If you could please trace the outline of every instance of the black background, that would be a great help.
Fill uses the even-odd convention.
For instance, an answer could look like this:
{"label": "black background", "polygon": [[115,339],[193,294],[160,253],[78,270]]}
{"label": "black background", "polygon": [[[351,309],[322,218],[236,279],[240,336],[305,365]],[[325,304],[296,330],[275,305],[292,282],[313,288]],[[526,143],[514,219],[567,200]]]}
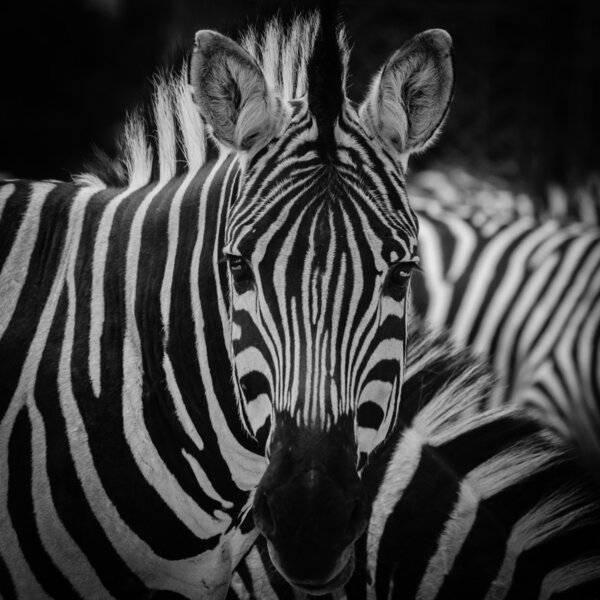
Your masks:
{"label": "black background", "polygon": [[[569,188],[587,184],[600,167],[600,2],[591,1],[425,0],[347,0],[339,3],[353,46],[350,96],[360,100],[371,77],[385,58],[413,34],[430,27],[445,27],[454,38],[457,81],[455,99],[445,132],[436,148],[420,160],[421,165],[444,163],[460,164],[475,173],[497,177],[533,194],[543,194],[548,182],[557,182]],[[297,8],[313,7],[314,2],[292,2],[225,0],[57,0],[4,2],[0,11],[0,172],[20,177],[64,179],[83,168],[95,145],[112,154],[127,111],[149,96],[151,75],[161,66],[176,65],[188,48],[196,29],[211,28],[232,35],[248,24],[260,22],[278,12],[285,18]]]}

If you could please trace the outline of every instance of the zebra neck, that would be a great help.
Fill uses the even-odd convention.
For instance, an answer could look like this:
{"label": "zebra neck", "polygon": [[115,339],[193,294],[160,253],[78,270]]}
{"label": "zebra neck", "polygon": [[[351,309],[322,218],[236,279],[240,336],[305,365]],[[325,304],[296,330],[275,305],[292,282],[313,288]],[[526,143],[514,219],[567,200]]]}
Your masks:
{"label": "zebra neck", "polygon": [[[191,453],[206,452],[223,460],[220,496],[237,505],[246,499],[240,493],[254,488],[263,471],[263,459],[258,456],[258,448],[242,430],[231,380],[231,370],[228,347],[228,293],[225,266],[220,262],[227,208],[231,199],[236,194],[239,165],[233,157],[224,155],[205,165],[198,171],[143,190],[129,199],[127,210],[136,211],[130,224],[123,224],[129,232],[126,284],[124,366],[141,374],[142,398],[146,423],[160,437],[166,420],[170,421],[169,456],[180,463],[178,473],[185,472],[181,451],[181,446]],[[138,262],[130,269],[130,256]],[[190,472],[190,481],[195,486],[196,477]],[[177,447],[171,443],[177,438]]]}

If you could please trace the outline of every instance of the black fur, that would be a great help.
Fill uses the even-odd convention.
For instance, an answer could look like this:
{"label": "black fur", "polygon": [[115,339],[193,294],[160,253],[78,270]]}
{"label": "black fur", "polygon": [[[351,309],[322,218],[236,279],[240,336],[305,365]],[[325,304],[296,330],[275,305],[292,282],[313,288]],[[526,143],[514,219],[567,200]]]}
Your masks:
{"label": "black fur", "polygon": [[344,68],[337,37],[336,16],[336,0],[323,0],[320,7],[321,21],[310,60],[307,66],[309,107],[316,120],[319,133],[319,149],[323,162],[330,163],[335,158],[336,146],[334,135],[334,127],[341,111],[345,93],[344,87]]}

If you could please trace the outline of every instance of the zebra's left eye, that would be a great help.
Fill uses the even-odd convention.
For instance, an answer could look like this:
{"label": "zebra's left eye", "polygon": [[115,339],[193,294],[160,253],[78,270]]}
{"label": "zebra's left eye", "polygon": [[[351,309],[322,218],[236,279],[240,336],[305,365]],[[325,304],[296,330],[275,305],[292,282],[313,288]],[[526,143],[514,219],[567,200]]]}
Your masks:
{"label": "zebra's left eye", "polygon": [[412,270],[414,266],[413,263],[403,262],[394,264],[388,273],[385,285],[385,292],[397,300],[401,300],[405,295],[409,283]]}
{"label": "zebra's left eye", "polygon": [[249,286],[253,283],[253,275],[251,267],[243,258],[238,256],[228,255],[227,258],[229,265],[229,269],[231,273],[236,289],[240,293],[247,290]]}

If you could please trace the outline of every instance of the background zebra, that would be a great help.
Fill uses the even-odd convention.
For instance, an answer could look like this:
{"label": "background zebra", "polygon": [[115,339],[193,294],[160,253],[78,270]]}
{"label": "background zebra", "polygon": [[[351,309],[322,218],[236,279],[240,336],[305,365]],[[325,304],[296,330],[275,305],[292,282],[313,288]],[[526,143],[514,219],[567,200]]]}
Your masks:
{"label": "background zebra", "polygon": [[424,268],[413,280],[414,305],[432,324],[449,328],[457,341],[489,357],[496,371],[504,377],[507,387],[498,390],[496,402],[510,401],[525,406],[578,445],[586,458],[597,467],[600,463],[600,228],[594,224],[537,217],[519,213],[518,199],[509,207],[455,205],[443,207],[436,199],[414,196],[420,225],[419,249]]}
{"label": "background zebra", "polygon": [[[281,571],[298,585],[322,591],[343,584],[353,571],[353,542],[366,526],[367,499],[358,476],[359,465],[395,427],[404,368],[407,284],[416,259],[417,221],[405,194],[403,164],[412,151],[426,148],[441,126],[450,101],[453,78],[449,35],[437,29],[423,33],[398,50],[378,73],[360,109],[346,101],[345,83],[348,55],[343,34],[335,31],[333,15],[327,12],[321,28],[317,17],[296,19],[288,31],[271,22],[262,37],[249,33],[243,47],[212,31],[199,32],[190,64],[191,98],[185,74],[158,81],[151,132],[136,117],[130,122],[124,154],[125,186],[106,187],[121,175],[83,176],[76,183],[12,181],[0,188],[0,591],[3,598],[147,597],[158,592],[167,597],[217,598],[225,595],[232,569],[256,536],[250,508]],[[206,141],[199,108],[215,139]],[[294,530],[299,520],[314,526]]]}
{"label": "background zebra", "polygon": [[[335,599],[397,598],[402,600],[481,599],[560,599],[593,600],[600,595],[600,503],[597,492],[587,484],[576,457],[554,432],[535,422],[514,406],[494,407],[493,396],[498,383],[487,366],[464,350],[457,350],[447,337],[426,335],[421,327],[409,332],[406,380],[403,388],[398,430],[366,466],[363,477],[369,496],[373,497],[373,510],[366,533],[357,543],[355,574],[344,589],[325,597]],[[289,586],[271,566],[261,538],[237,569],[229,599],[286,599],[307,597]]]}

